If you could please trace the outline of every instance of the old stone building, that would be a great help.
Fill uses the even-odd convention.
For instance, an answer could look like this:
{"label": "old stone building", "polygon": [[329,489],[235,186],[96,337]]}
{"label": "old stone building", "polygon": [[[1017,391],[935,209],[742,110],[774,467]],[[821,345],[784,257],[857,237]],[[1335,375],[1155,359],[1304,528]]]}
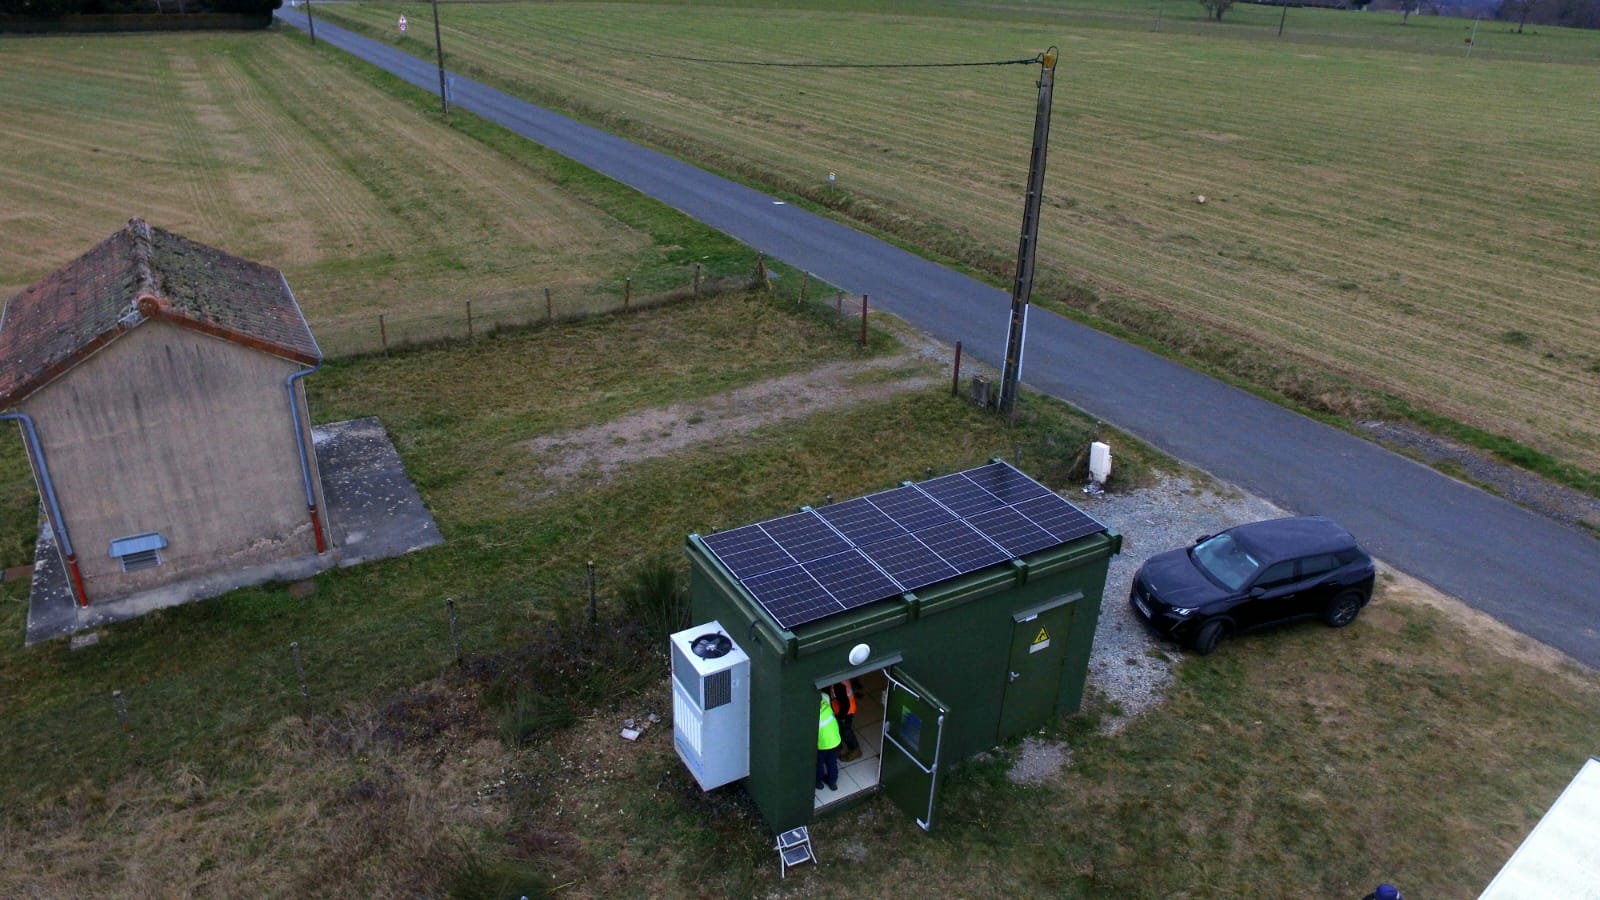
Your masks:
{"label": "old stone building", "polygon": [[298,559],[300,570],[332,549],[302,381],[321,361],[321,352],[283,275],[274,268],[237,257],[134,219],[99,245],[9,300],[0,321],[0,416],[19,421],[56,545],[77,606],[86,607],[219,572],[251,570],[259,581]]}

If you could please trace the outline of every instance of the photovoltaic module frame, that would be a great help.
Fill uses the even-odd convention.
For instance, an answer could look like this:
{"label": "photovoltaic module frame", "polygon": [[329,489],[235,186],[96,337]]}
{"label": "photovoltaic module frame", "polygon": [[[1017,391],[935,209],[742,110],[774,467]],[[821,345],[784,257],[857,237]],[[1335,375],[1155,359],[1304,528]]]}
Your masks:
{"label": "photovoltaic module frame", "polygon": [[703,537],[703,543],[783,628],[788,629],[1105,531],[1106,527],[1008,463],[999,462]]}

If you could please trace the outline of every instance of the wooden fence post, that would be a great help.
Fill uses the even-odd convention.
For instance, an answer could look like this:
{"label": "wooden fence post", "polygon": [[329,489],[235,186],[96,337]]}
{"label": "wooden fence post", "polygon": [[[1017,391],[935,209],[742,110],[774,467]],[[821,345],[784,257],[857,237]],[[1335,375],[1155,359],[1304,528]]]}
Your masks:
{"label": "wooden fence post", "polygon": [[624,302],[623,306],[625,310],[629,308],[631,301],[631,277],[625,278],[625,287]]}
{"label": "wooden fence post", "polygon": [[701,278],[702,268],[700,263],[696,263],[694,268],[693,283],[693,293],[697,298],[700,294],[701,288]]}
{"label": "wooden fence post", "polygon": [[447,607],[451,638],[456,660],[458,666],[463,665],[464,660],[459,636],[458,623],[455,601],[453,597],[447,599]]}
{"label": "wooden fence post", "polygon": [[962,350],[962,342],[959,340],[955,346],[955,350],[952,383],[952,397],[959,397],[959,388]]}
{"label": "wooden fence post", "polygon": [[868,327],[868,294],[862,294],[861,323],[860,335],[858,344],[860,348],[864,349],[867,345]]}
{"label": "wooden fence post", "polygon": [[597,626],[597,601],[595,565],[592,559],[586,562],[586,575],[588,595],[589,624],[592,631]]}
{"label": "wooden fence post", "polygon": [[547,313],[546,317],[547,321],[553,321],[553,309],[551,293],[550,289],[547,287],[543,289],[546,302],[546,309]]}
{"label": "wooden fence post", "polygon": [[380,338],[382,349],[386,354],[387,351],[387,344],[385,320],[384,314],[379,314],[378,321],[380,328]]}
{"label": "wooden fence post", "polygon": [[310,714],[310,701],[308,687],[303,667],[298,640],[290,643],[301,694],[307,715]]}
{"label": "wooden fence post", "polygon": [[470,341],[473,336],[473,328],[471,302],[470,299],[465,301],[466,313],[467,336]]}

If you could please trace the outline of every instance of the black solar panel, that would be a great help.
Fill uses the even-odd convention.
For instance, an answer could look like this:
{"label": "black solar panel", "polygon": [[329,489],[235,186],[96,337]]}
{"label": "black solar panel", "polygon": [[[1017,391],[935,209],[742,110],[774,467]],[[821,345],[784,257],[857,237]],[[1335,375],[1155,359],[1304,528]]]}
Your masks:
{"label": "black solar panel", "polygon": [[844,606],[836,601],[803,567],[796,565],[747,579],[742,582],[783,627],[787,629],[806,622],[813,621],[844,610]]}
{"label": "black solar panel", "polygon": [[869,498],[863,497],[829,505],[815,511],[819,515],[851,541],[860,545],[895,534],[906,534],[905,530],[898,525],[885,513],[872,504]]}
{"label": "black solar panel", "polygon": [[870,496],[866,499],[890,517],[899,526],[907,531],[914,531],[956,519],[956,515],[938,503],[915,486],[908,486]]}
{"label": "black solar panel", "polygon": [[797,562],[805,562],[838,553],[850,548],[850,544],[812,511],[805,511],[765,522],[759,527]]}
{"label": "black solar panel", "polygon": [[710,535],[703,540],[734,575],[742,580],[788,565],[792,565],[795,561],[767,535],[760,525],[750,525],[726,532]]}
{"label": "black solar panel", "polygon": [[1037,482],[1002,461],[985,466],[706,537],[704,543],[785,630],[850,609],[913,591],[1105,530],[1104,526]]}
{"label": "black solar panel", "polygon": [[843,607],[850,608],[900,594],[904,590],[880,570],[858,550],[852,549],[845,552],[808,563],[804,567]]}
{"label": "black solar panel", "polygon": [[1007,464],[996,462],[961,474],[968,478],[1007,505],[1013,505],[1029,498],[1053,495],[1049,489]]}
{"label": "black solar panel", "polygon": [[1049,494],[1018,503],[1015,508],[1049,533],[1061,543],[1066,543],[1084,536],[1104,531],[1104,526],[1065,500],[1053,494]]}
{"label": "black solar panel", "polygon": [[1058,543],[1047,531],[1032,522],[1013,507],[1004,506],[977,514],[968,519],[969,523],[987,537],[1002,547],[1013,557],[1019,557]]}
{"label": "black solar panel", "polygon": [[917,532],[915,536],[951,565],[963,573],[972,572],[1011,558],[1008,553],[964,521],[953,521]]}
{"label": "black solar panel", "polygon": [[861,548],[863,553],[903,586],[904,590],[911,591],[962,574],[913,535],[903,533],[868,545]]}
{"label": "black solar panel", "polygon": [[966,517],[1002,505],[1002,501],[967,477],[964,472],[931,480],[919,485],[921,489],[959,516]]}

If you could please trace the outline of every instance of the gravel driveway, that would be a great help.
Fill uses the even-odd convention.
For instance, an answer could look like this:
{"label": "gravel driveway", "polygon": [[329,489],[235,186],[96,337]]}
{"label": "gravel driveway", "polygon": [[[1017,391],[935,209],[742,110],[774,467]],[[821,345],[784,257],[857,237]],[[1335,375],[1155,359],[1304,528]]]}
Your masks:
{"label": "gravel driveway", "polygon": [[[1204,485],[1186,476],[1165,476],[1155,486],[1127,493],[1071,494],[1068,499],[1123,536],[1122,552],[1112,559],[1089,667],[1089,689],[1109,700],[1118,712],[1108,719],[1106,727],[1111,734],[1163,700],[1181,651],[1176,645],[1159,640],[1136,617],[1127,600],[1133,572],[1151,555],[1191,543],[1200,535],[1216,532],[1237,524],[1290,514],[1268,502],[1221,485]],[[1031,737],[1026,739],[1008,777],[1015,783],[1036,784],[1049,779],[1071,758],[1067,745]]]}

